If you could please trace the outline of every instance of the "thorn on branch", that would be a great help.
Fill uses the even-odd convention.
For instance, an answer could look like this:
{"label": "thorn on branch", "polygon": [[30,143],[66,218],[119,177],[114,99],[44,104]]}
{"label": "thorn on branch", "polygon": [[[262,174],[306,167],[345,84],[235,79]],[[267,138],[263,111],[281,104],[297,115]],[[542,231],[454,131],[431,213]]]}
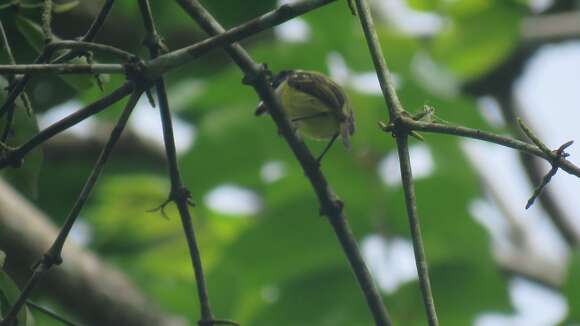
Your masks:
{"label": "thorn on branch", "polygon": [[165,209],[167,205],[173,201],[173,200],[170,195],[170,197],[165,200],[162,204],[157,207],[148,210],[145,212],[152,213],[160,212],[163,218],[169,220],[169,216],[166,213]]}
{"label": "thorn on branch", "polygon": [[145,93],[149,103],[154,108],[156,107],[156,103],[154,97],[150,88],[146,90]]}
{"label": "thorn on branch", "polygon": [[415,138],[420,141],[424,141],[424,137],[419,133],[412,129],[404,122],[402,118],[399,117],[394,121],[387,124],[385,122],[381,121],[378,122],[378,125],[381,130],[388,133],[391,133],[393,138],[400,136],[404,134],[407,134]]}
{"label": "thorn on branch", "polygon": [[182,187],[177,190],[173,190],[165,201],[159,206],[152,209],[146,211],[152,213],[160,211],[162,215],[165,219],[169,219],[169,218],[165,211],[165,207],[172,202],[183,202],[192,207],[196,206],[192,199],[191,193],[186,187]]}
{"label": "thorn on branch", "polygon": [[[81,57],[85,57],[87,64],[91,64],[91,66],[94,62],[94,54],[90,51],[83,51],[78,55]],[[97,85],[101,92],[104,92],[104,87],[101,78],[100,74],[96,73],[98,74],[94,74],[94,77]]]}
{"label": "thorn on branch", "polygon": [[532,206],[536,199],[542,192],[545,187],[551,180],[551,179],[557,172],[560,167],[560,161],[571,154],[564,152],[565,149],[573,144],[573,141],[569,141],[562,145],[556,150],[550,152],[553,157],[550,161],[552,167],[548,173],[543,177],[541,182],[535,189],[533,194],[526,204],[525,208],[528,209]]}

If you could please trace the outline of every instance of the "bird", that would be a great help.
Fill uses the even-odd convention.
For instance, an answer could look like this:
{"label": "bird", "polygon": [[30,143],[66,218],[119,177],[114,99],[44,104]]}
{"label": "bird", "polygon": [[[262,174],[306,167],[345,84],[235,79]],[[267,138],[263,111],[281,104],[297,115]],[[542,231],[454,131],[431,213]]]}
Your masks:
{"label": "bird", "polygon": [[[327,76],[319,72],[303,70],[284,70],[272,77],[271,85],[274,89],[287,116],[299,135],[319,141],[330,141],[317,159],[318,164],[340,135],[344,146],[348,149],[351,149],[350,137],[355,133],[355,119],[351,104],[343,88]],[[258,116],[268,112],[267,108],[264,103],[260,101],[254,114]]]}

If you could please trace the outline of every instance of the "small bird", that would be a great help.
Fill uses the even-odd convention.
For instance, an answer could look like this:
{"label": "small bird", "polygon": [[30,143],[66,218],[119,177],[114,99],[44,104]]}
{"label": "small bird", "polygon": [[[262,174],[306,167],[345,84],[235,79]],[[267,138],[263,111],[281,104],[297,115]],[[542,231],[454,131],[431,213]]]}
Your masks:
{"label": "small bird", "polygon": [[[317,140],[331,140],[317,159],[319,163],[336,139],[340,135],[345,147],[350,150],[350,137],[355,131],[354,117],[352,108],[344,90],[336,83],[328,77],[321,73],[313,71],[297,70],[285,70],[273,77],[272,84],[288,117],[299,134]],[[255,114],[260,115],[268,111],[261,101],[256,110]]]}

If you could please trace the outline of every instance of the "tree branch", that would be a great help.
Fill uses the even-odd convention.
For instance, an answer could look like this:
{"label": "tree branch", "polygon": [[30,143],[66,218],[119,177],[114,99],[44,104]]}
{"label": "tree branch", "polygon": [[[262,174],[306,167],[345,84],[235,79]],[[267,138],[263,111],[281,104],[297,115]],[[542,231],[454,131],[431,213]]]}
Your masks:
{"label": "tree branch", "polygon": [[389,114],[389,118],[395,125],[393,132],[396,138],[399,157],[401,174],[407,211],[415,255],[415,260],[417,268],[423,301],[430,326],[438,326],[438,320],[429,278],[428,265],[423,244],[419,219],[416,207],[416,200],[409,155],[408,144],[408,138],[410,130],[401,125],[400,121],[406,114],[397,95],[392,78],[383,54],[378,36],[375,29],[370,9],[365,0],[355,0],[356,5],[362,27],[376,71]]}
{"label": "tree branch", "polygon": [[[268,108],[271,116],[299,162],[317,195],[320,205],[320,213],[328,217],[341,244],[365,297],[377,325],[392,325],[381,297],[363,260],[354,237],[343,212],[343,203],[339,200],[322,173],[317,162],[306,146],[295,134],[282,108],[278,98],[274,93],[267,79],[267,72],[263,65],[259,65],[253,61],[249,54],[238,44],[232,44],[224,49],[228,53],[245,74],[244,82],[251,85]],[[181,7],[210,35],[217,35],[224,32],[223,28],[197,0],[176,0]],[[330,1],[309,1],[321,5]]]}
{"label": "tree branch", "polygon": [[[144,296],[127,276],[114,267],[104,262],[91,252],[68,242],[64,248],[63,255],[66,259],[66,264],[49,272],[39,290],[53,298],[69,311],[91,325],[131,325],[154,326],[186,326],[185,320],[162,312],[157,305]],[[30,267],[43,253],[57,236],[57,227],[50,222],[48,217],[20,195],[9,185],[0,179],[0,248],[7,253],[6,268],[8,272],[18,278],[30,274]]]}
{"label": "tree branch", "polygon": [[[536,146],[516,139],[487,132],[476,129],[459,126],[428,122],[414,120],[406,117],[402,117],[401,122],[407,128],[412,130],[437,133],[453,135],[482,140],[518,150],[541,158],[549,162],[558,159],[557,154],[552,154],[548,155]],[[560,168],[572,175],[580,177],[580,168],[568,160],[560,157],[559,164]],[[393,130],[388,126],[384,130],[388,132]]]}
{"label": "tree branch", "polygon": [[141,94],[142,90],[135,90],[126,105],[125,109],[112,132],[108,142],[103,149],[91,173],[71,210],[52,245],[35,266],[33,273],[22,290],[20,295],[0,323],[0,326],[10,326],[40,280],[54,265],[60,265],[62,262],[62,252],[67,238],[80,212],[84,206],[109,158],[111,153],[125,126]]}
{"label": "tree branch", "polygon": [[41,131],[25,143],[15,149],[7,151],[0,156],[0,169],[9,166],[19,166],[23,158],[32,150],[57,134],[73,126],[87,118],[100,112],[123,98],[127,95],[134,91],[134,86],[132,82],[128,82],[110,94],[83,108],[55,123]]}
{"label": "tree branch", "polygon": [[106,73],[117,74],[124,74],[125,70],[124,66],[120,64],[21,64],[19,65],[0,65],[0,74],[46,74],[50,73],[63,74],[102,74]]}

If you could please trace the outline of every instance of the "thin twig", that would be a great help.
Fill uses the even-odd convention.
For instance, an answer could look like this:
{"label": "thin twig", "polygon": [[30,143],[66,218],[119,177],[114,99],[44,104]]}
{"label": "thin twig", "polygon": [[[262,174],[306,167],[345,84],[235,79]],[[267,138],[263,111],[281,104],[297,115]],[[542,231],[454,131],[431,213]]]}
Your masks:
{"label": "thin twig", "polygon": [[42,22],[42,30],[45,43],[46,44],[48,44],[52,42],[53,38],[52,30],[51,28],[53,8],[53,1],[51,0],[44,0],[43,6],[43,10],[41,18]]}
{"label": "thin twig", "polygon": [[381,89],[383,93],[389,111],[389,115],[392,120],[398,117],[400,113],[404,111],[395,89],[394,84],[381,48],[377,33],[376,32],[369,7],[365,0],[355,0],[359,18],[375,68]]}
{"label": "thin twig", "polygon": [[[27,84],[31,77],[30,72],[21,77],[11,90],[0,109],[0,117],[7,111],[13,108],[14,101],[22,94]],[[103,6],[99,14],[85,35],[81,40],[84,42],[90,42],[101,28],[103,23],[111,8],[113,2],[112,0],[108,0]],[[41,52],[39,56],[35,59],[34,64],[42,64],[46,62],[50,59],[52,52],[45,47]],[[70,52],[57,59],[58,60],[66,57],[69,59],[76,57],[79,53],[75,54]],[[23,95],[22,100],[29,111],[31,111],[29,105],[29,101],[26,95]],[[47,25],[51,25],[49,21]],[[53,13],[47,13],[50,15]]]}
{"label": "thin twig", "polygon": [[[328,217],[341,244],[366,299],[369,308],[377,325],[392,325],[381,297],[363,260],[355,239],[342,209],[343,205],[329,185],[314,157],[303,142],[296,136],[282,108],[278,98],[274,93],[267,79],[267,72],[263,65],[258,65],[239,44],[231,44],[224,49],[240,67],[245,75],[244,82],[253,86],[263,102],[269,109],[270,115],[278,127],[303,169],[317,195],[320,205],[320,213]],[[183,9],[210,35],[216,35],[224,32],[223,28],[197,0],[176,0]],[[329,1],[307,1],[311,3],[321,5]]]}
{"label": "thin twig", "polygon": [[112,131],[108,141],[104,147],[93,169],[70,212],[61,228],[57,237],[51,246],[36,265],[32,275],[22,290],[20,295],[16,301],[10,308],[4,319],[0,322],[0,326],[9,326],[15,320],[16,316],[31,295],[33,290],[44,275],[49,270],[55,265],[60,265],[62,262],[61,254],[66,240],[79,214],[90,195],[99,177],[107,162],[114,147],[119,139],[134,108],[142,92],[141,90],[135,90],[126,105],[116,125]]}
{"label": "thin twig", "polygon": [[[199,324],[203,322],[208,325],[214,325],[213,316],[210,305],[202,263],[201,256],[197,242],[191,216],[189,211],[189,207],[191,197],[190,193],[183,184],[178,166],[171,115],[165,83],[163,78],[159,78],[155,83],[159,105],[161,119],[163,130],[163,135],[171,184],[169,199],[175,202],[179,211],[183,228],[187,242],[194,271],[201,312],[201,316]],[[151,58],[156,58],[164,47],[158,34],[148,0],[139,0],[139,5],[145,28],[147,33],[146,40],[146,45],[149,50]]]}
{"label": "thin twig", "polygon": [[[405,199],[415,255],[415,259],[417,268],[423,301],[427,316],[428,322],[430,326],[438,326],[438,321],[434,300],[429,278],[427,261],[420,229],[420,224],[416,208],[416,201],[408,148],[408,137],[411,130],[403,128],[395,128],[394,133],[397,142],[402,180],[405,195]],[[393,83],[391,75],[382,52],[380,42],[375,29],[370,9],[366,0],[356,0],[357,10],[358,14],[365,37],[375,68],[388,111],[390,120],[394,122],[396,127],[401,127],[399,121],[402,119],[404,110],[400,102]]]}
{"label": "thin twig", "polygon": [[416,199],[409,153],[408,142],[408,136],[404,135],[397,135],[396,137],[400,166],[402,183],[405,195],[405,201],[412,239],[415,259],[423,301],[427,313],[429,325],[438,325],[438,320],[429,277],[427,259],[424,250],[424,246],[421,233],[421,229],[416,204]]}
{"label": "thin twig", "polygon": [[82,52],[93,51],[97,51],[108,54],[113,55],[118,57],[124,61],[129,61],[134,59],[136,55],[126,51],[110,45],[103,44],[91,42],[77,41],[56,41],[48,45],[55,50],[62,49],[67,49],[74,50]]}
{"label": "thin twig", "polygon": [[60,322],[65,325],[70,326],[81,326],[78,324],[74,323],[63,317],[53,311],[33,302],[29,300],[26,303],[27,306],[36,310],[50,317],[55,320]]}
{"label": "thin twig", "polygon": [[[6,142],[12,132],[12,125],[14,121],[15,100],[8,101],[8,99],[0,110],[0,118],[6,112],[5,125],[0,136],[0,142]],[[0,39],[3,47],[7,55],[10,64],[15,65],[16,63],[12,50],[2,23],[0,20]],[[9,81],[8,89],[10,90],[9,95],[13,95],[13,90],[19,87],[20,81],[13,75],[8,75],[8,83]],[[32,109],[30,101],[26,93],[22,91],[19,95],[22,102],[29,115],[32,115]],[[14,98],[15,99],[19,96],[17,94]]]}
{"label": "thin twig", "polygon": [[34,136],[28,141],[15,149],[6,153],[4,157],[0,158],[0,169],[9,166],[19,166],[23,158],[32,150],[49,139],[63,131],[77,124],[85,119],[102,111],[134,91],[134,86],[132,82],[128,82],[110,94],[94,102],[44,129]]}
{"label": "thin twig", "polygon": [[[240,25],[218,34],[214,33],[208,33],[213,36],[196,44],[162,55],[151,61],[148,65],[150,75],[157,76],[171,69],[174,69],[195,59],[213,49],[231,44],[254,35],[260,32],[275,26],[320,7],[336,1],[337,0],[312,0],[308,1],[302,1],[284,5],[278,8]],[[244,64],[240,62],[237,64]]]}
{"label": "thin twig", "polygon": [[[106,1],[93,22],[83,37],[79,38],[81,42],[90,42],[94,39],[96,35],[101,29],[112,7],[114,0],[106,0]],[[53,63],[62,63],[69,60],[82,55],[84,53],[81,51],[70,51],[66,53],[55,59]]]}
{"label": "thin twig", "polygon": [[16,62],[11,48],[7,37],[5,31],[2,21],[0,21],[0,39],[3,47],[7,55],[9,63],[12,64],[16,64]]}
{"label": "thin twig", "polygon": [[[0,118],[9,110],[13,109],[13,105],[16,100],[24,90],[26,85],[31,78],[31,74],[27,74],[18,79],[18,80],[11,89],[3,104],[0,108]],[[52,53],[45,48],[34,61],[33,64],[37,64],[45,62],[49,59]]]}
{"label": "thin twig", "polygon": [[[486,141],[528,153],[543,159],[549,162],[557,157],[553,153],[548,155],[534,144],[530,144],[516,139],[476,129],[460,126],[429,122],[419,121],[415,121],[411,119],[402,117],[401,122],[408,128],[412,130],[460,136]],[[574,176],[580,177],[580,168],[568,160],[562,158],[559,163],[561,169]],[[388,125],[386,131],[391,131]]]}
{"label": "thin twig", "polygon": [[[262,31],[285,22],[293,18],[337,0],[309,0],[285,5],[220,34],[214,36],[190,46],[161,55],[145,64],[144,70],[150,79],[156,79],[170,70],[175,69],[198,58],[202,55],[214,49],[236,42],[254,35]],[[84,64],[66,65],[45,64],[47,65],[14,65],[6,66],[0,65],[0,73],[12,74],[31,73],[74,73],[81,74],[104,73],[126,73],[122,65],[106,64],[82,65]],[[63,41],[58,43],[68,44],[72,47],[75,41]],[[55,60],[55,62],[62,62],[62,57]]]}
{"label": "thin twig", "polygon": [[100,31],[112,7],[114,0],[106,0],[102,7],[97,16],[85,34],[80,40],[84,42],[89,42],[93,40],[98,32]]}
{"label": "thin twig", "polygon": [[45,74],[50,73],[63,74],[90,74],[101,73],[122,74],[126,73],[125,67],[120,64],[23,64],[19,65],[0,65],[0,74]]}
{"label": "thin twig", "polygon": [[517,118],[517,122],[521,129],[528,138],[543,152],[547,155],[550,156],[553,152],[539,139],[523,121],[521,118]]}

